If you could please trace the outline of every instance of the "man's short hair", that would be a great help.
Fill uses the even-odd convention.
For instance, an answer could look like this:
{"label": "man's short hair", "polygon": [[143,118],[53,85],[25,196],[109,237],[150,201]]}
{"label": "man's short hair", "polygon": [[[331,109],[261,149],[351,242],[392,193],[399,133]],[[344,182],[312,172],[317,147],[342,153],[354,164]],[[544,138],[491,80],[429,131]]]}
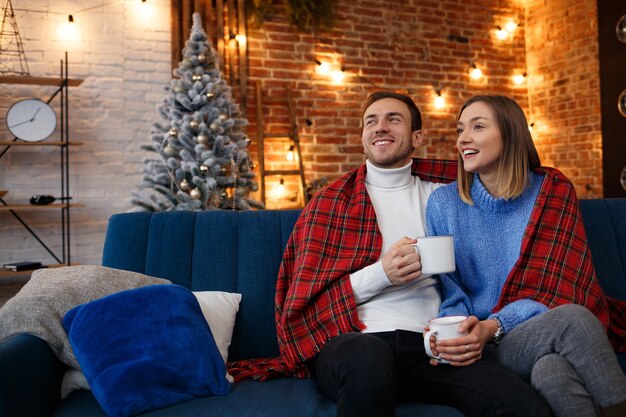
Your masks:
{"label": "man's short hair", "polygon": [[411,116],[411,132],[421,130],[422,126],[422,120],[420,111],[414,101],[408,96],[404,94],[387,91],[378,91],[369,95],[362,113],[362,119],[366,110],[375,102],[382,99],[389,98],[398,100],[406,104]]}

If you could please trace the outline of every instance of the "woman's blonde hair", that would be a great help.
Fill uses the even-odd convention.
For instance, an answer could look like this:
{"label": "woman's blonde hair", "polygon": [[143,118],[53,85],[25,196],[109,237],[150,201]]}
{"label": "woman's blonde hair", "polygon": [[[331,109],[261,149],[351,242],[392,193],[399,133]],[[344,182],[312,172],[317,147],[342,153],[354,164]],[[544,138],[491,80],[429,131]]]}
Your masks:
{"label": "woman's blonde hair", "polygon": [[[469,99],[462,107],[459,113],[458,120],[465,109],[473,103],[482,102],[489,106],[493,113],[501,136],[503,147],[498,169],[496,188],[496,197],[501,197],[507,199],[515,198],[521,195],[529,183],[529,170],[533,170],[541,165],[539,156],[532,140],[527,121],[523,111],[516,101],[506,96],[494,95],[478,95]],[[474,173],[464,171],[462,156],[459,152],[458,157],[458,188],[461,199],[472,206],[473,202],[470,193],[471,187],[474,177]]]}

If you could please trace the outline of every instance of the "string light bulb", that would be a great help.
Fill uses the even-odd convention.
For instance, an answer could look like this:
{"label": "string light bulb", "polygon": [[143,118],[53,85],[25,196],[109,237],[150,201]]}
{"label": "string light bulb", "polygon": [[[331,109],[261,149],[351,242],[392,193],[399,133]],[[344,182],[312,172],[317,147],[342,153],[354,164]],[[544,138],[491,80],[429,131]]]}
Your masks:
{"label": "string light bulb", "polygon": [[536,123],[532,122],[528,125],[528,129],[531,134],[532,134],[534,126],[536,125],[534,124]]}
{"label": "string light bulb", "polygon": [[322,62],[318,60],[315,60],[316,65],[317,63],[316,72],[319,74],[325,76],[329,74],[330,74],[330,69],[331,71],[330,64],[327,62]]}
{"label": "string light bulb", "polygon": [[278,192],[279,194],[283,194],[285,190],[284,180],[285,179],[281,177],[279,183],[278,188]]}
{"label": "string light bulb", "polygon": [[496,29],[496,35],[499,40],[504,40],[508,38],[509,32],[504,29],[500,26],[497,26]]}
{"label": "string light bulb", "polygon": [[445,106],[445,100],[443,96],[442,95],[442,91],[443,90],[440,89],[436,90],[436,94],[437,94],[434,100],[434,105],[435,109],[440,110],[444,108]]}
{"label": "string light bulb", "polygon": [[513,20],[509,20],[505,25],[504,28],[507,32],[511,33],[516,30],[517,27],[519,26],[518,23],[514,22]]}
{"label": "string light bulb", "polygon": [[338,84],[342,82],[345,78],[345,73],[343,69],[339,69],[332,72],[331,76],[334,82]]}
{"label": "string light bulb", "polygon": [[513,82],[517,85],[521,85],[526,80],[527,74],[525,73],[521,74],[515,74],[512,78]]}
{"label": "string light bulb", "polygon": [[294,159],[294,145],[290,145],[289,149],[286,155],[287,162],[288,161],[293,161]]}
{"label": "string light bulb", "polygon": [[237,34],[235,37],[235,39],[241,47],[245,46],[247,40],[246,36],[241,34]]}
{"label": "string light bulb", "polygon": [[475,63],[472,63],[470,67],[469,74],[472,79],[476,80],[480,79],[483,75],[482,70],[478,67],[477,67]]}
{"label": "string light bulb", "polygon": [[68,15],[68,22],[69,24],[73,24],[74,22],[74,20],[73,15],[69,14],[71,15]]}

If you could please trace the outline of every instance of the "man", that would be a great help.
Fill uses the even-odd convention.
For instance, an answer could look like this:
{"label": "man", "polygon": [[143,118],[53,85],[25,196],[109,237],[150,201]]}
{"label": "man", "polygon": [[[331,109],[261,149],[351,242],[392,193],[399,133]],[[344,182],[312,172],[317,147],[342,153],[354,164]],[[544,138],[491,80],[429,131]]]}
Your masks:
{"label": "man", "polygon": [[486,358],[469,367],[431,366],[424,350],[422,334],[425,322],[439,314],[440,298],[437,279],[421,274],[420,258],[411,244],[425,234],[424,214],[428,196],[439,184],[456,179],[456,164],[443,161],[412,160],[412,152],[422,143],[421,114],[409,96],[388,92],[377,92],[369,96],[364,110],[362,141],[367,160],[364,165],[346,174],[318,193],[304,209],[287,244],[277,283],[276,306],[277,332],[281,354],[279,358],[233,364],[229,371],[238,380],[250,376],[261,379],[283,375],[302,377],[313,375],[321,391],[338,403],[338,416],[393,416],[397,399],[407,399],[451,405],[469,416],[547,416],[551,413],[543,399],[523,381],[497,364],[494,358]]}

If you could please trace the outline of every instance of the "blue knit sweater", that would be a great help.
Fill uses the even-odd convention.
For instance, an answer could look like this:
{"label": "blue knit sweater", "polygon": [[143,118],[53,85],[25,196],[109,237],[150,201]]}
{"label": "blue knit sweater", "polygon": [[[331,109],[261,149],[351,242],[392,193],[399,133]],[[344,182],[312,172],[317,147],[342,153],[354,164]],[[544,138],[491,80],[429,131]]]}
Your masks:
{"label": "blue knit sweater", "polygon": [[441,275],[442,302],[440,316],[457,315],[476,315],[480,320],[498,316],[506,333],[530,318],[547,310],[547,306],[528,299],[515,301],[494,314],[492,310],[497,303],[504,284],[511,270],[519,258],[522,238],[544,177],[534,173],[530,176],[530,186],[516,199],[493,198],[476,175],[470,191],[475,205],[468,205],[461,200],[455,182],[434,191],[429,198],[426,213],[427,228],[430,235],[453,235],[457,268],[454,273]]}

